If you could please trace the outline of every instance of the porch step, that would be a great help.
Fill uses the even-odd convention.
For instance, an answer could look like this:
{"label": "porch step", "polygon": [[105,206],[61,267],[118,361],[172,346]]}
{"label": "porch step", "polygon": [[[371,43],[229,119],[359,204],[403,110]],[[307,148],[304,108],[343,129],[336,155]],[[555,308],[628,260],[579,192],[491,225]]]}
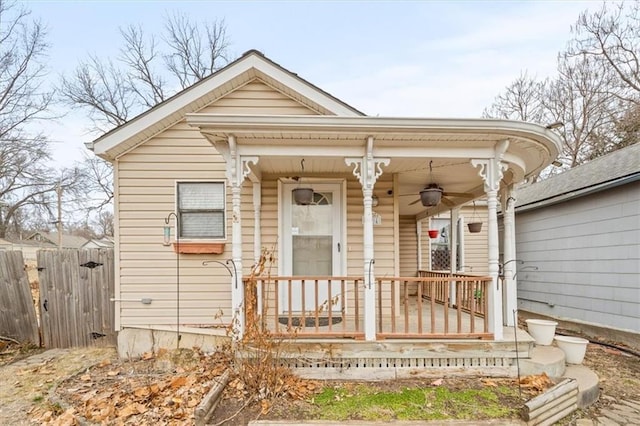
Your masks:
{"label": "porch step", "polygon": [[595,373],[588,368],[582,365],[568,365],[563,377],[566,378],[573,378],[577,380],[578,384],[578,408],[585,408],[597,401],[599,394],[599,379],[596,373]]}
{"label": "porch step", "polygon": [[531,350],[529,357],[521,357],[519,361],[520,365],[520,373],[522,376],[546,373],[549,377],[556,378],[562,377],[565,372],[565,355],[562,350],[554,346],[542,346],[538,345]]}
{"label": "porch step", "polygon": [[[281,349],[281,364],[290,368],[299,376],[318,379],[340,379],[381,380],[403,378],[454,376],[465,375],[500,376],[515,376],[517,372],[516,367],[516,346],[513,341],[425,340],[392,340],[374,342],[356,341],[316,340],[311,339],[304,341],[300,339],[286,343]],[[528,357],[530,348],[529,342],[518,342],[518,357]]]}

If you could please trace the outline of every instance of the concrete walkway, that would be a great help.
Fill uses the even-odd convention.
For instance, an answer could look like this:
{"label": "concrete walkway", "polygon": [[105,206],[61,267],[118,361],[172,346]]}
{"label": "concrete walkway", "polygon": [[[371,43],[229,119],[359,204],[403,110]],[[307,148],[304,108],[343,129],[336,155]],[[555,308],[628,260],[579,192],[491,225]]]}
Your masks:
{"label": "concrete walkway", "polygon": [[588,419],[578,419],[575,426],[592,426],[596,425],[611,426],[623,426],[640,425],[640,401],[634,400],[622,400],[609,396],[602,396],[603,399],[611,401],[613,403],[607,408],[601,410],[601,415],[594,420]]}

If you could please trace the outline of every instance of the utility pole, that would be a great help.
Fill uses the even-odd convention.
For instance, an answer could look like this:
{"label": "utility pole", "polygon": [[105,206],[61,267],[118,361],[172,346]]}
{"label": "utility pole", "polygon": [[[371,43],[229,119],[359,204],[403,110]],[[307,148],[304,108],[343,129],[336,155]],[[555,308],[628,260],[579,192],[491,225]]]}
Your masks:
{"label": "utility pole", "polygon": [[56,189],[57,197],[57,221],[58,243],[58,250],[62,249],[62,211],[61,204],[62,192],[62,188],[59,181]]}

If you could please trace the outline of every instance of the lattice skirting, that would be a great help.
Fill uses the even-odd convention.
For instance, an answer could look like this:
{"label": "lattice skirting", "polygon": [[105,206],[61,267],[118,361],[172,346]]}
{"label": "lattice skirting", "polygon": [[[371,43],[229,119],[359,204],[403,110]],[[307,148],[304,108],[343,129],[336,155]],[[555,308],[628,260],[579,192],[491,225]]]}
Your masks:
{"label": "lattice skirting", "polygon": [[491,357],[475,358],[375,358],[315,359],[299,358],[284,358],[280,359],[280,365],[295,369],[313,369],[336,368],[352,369],[383,368],[436,368],[440,369],[449,367],[458,369],[468,367],[511,367],[515,365],[515,359],[509,358],[495,358]]}

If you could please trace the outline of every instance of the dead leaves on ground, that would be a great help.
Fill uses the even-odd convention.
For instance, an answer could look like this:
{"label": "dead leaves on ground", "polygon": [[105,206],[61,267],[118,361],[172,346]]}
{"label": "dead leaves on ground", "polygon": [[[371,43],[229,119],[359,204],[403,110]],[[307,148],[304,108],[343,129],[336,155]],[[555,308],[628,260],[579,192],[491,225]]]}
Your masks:
{"label": "dead leaves on ground", "polygon": [[35,420],[42,424],[57,425],[74,425],[79,423],[79,419],[86,419],[89,423],[130,424],[142,425],[161,424],[192,424],[194,410],[209,390],[215,378],[221,374],[228,365],[216,354],[209,356],[198,352],[194,352],[199,362],[192,368],[184,368],[177,365],[169,371],[156,368],[157,355],[145,354],[141,360],[114,364],[109,360],[104,360],[96,366],[66,381],[58,387],[57,394],[71,407],[58,416],[49,409],[36,416]]}
{"label": "dead leaves on ground", "polygon": [[[205,355],[197,351],[192,351],[195,360],[190,358],[186,361],[170,362],[171,369],[166,368],[167,358],[174,355],[164,353],[157,354],[146,353],[137,361],[118,361],[104,360],[97,365],[65,381],[58,387],[56,394],[69,407],[46,407],[32,414],[32,418],[40,424],[60,426],[74,426],[85,420],[90,423],[150,425],[163,424],[182,425],[193,424],[194,411],[209,391],[217,378],[229,367],[229,359],[220,353]],[[265,414],[271,410],[272,402],[267,396],[277,395],[293,399],[304,399],[321,389],[319,382],[304,380],[290,374],[284,374],[277,378],[277,386],[265,393],[265,398],[260,401],[261,410]],[[258,397],[250,392],[244,381],[236,375],[225,389],[225,398],[235,398],[241,400]]]}
{"label": "dead leaves on ground", "polygon": [[539,375],[533,375],[525,376],[520,378],[520,384],[524,389],[528,389],[535,392],[542,392],[551,387],[553,383],[546,373],[543,373]]}

